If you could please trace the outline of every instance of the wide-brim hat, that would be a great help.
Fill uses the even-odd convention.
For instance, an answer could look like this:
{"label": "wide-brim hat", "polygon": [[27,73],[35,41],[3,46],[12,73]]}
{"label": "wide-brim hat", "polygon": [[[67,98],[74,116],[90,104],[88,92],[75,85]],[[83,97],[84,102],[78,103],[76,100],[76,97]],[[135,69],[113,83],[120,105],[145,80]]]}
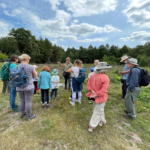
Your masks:
{"label": "wide-brim hat", "polygon": [[135,64],[133,65],[138,65],[138,60],[134,58],[130,58],[128,61],[128,63]]}
{"label": "wide-brim hat", "polygon": [[58,70],[56,69],[54,69],[52,73],[52,74],[57,75],[58,74]]}
{"label": "wide-brim hat", "polygon": [[94,69],[94,70],[101,69],[108,69],[112,68],[112,66],[108,66],[110,65],[106,62],[99,62],[98,64]]}
{"label": "wide-brim hat", "polygon": [[130,58],[126,55],[125,55],[121,57],[121,61],[119,62],[122,62],[127,59],[128,59]]}
{"label": "wide-brim hat", "polygon": [[33,65],[34,68],[38,68],[38,66],[37,65]]}

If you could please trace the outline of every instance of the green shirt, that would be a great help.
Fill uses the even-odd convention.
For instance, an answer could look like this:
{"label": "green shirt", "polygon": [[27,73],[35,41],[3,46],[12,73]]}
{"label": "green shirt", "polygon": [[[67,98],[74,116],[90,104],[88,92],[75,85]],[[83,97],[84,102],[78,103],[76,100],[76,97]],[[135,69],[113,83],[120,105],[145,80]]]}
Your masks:
{"label": "green shirt", "polygon": [[73,66],[72,63],[67,64],[66,62],[64,65],[64,71],[66,71],[72,67]]}

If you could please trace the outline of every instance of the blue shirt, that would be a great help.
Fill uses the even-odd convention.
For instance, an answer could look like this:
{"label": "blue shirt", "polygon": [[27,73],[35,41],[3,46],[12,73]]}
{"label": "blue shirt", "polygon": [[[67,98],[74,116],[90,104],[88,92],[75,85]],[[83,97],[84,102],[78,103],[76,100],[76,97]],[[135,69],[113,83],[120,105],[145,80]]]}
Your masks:
{"label": "blue shirt", "polygon": [[11,63],[9,67],[9,69],[16,68],[17,68],[17,65],[15,63]]}
{"label": "blue shirt", "polygon": [[38,83],[38,88],[41,89],[51,89],[51,74],[50,73],[46,71],[42,71],[39,76]]}
{"label": "blue shirt", "polygon": [[[57,84],[55,83],[54,82],[60,82],[58,81],[60,81],[59,76],[55,75],[53,75],[51,81],[53,81],[52,83],[52,89],[58,89],[59,87],[59,83]],[[57,86],[57,87],[54,86],[58,85]]]}
{"label": "blue shirt", "polygon": [[[127,80],[127,79],[129,75],[129,73],[125,73],[127,74],[123,74],[123,79],[126,80]],[[127,63],[124,67],[124,71],[127,71],[131,69],[129,67],[128,69]]]}
{"label": "blue shirt", "polygon": [[135,90],[135,87],[139,87],[140,85],[139,84],[141,77],[141,70],[135,66],[135,67],[132,68],[129,75],[126,83],[127,83],[128,86],[129,84],[128,90],[132,92],[133,91]]}

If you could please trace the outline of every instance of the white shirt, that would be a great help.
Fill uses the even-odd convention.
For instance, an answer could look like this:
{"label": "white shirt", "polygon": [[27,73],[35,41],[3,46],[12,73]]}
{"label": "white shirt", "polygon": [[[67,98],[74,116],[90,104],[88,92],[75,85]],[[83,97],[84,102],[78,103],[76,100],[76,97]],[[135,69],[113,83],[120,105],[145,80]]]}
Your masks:
{"label": "white shirt", "polygon": [[72,67],[72,72],[73,70],[72,77],[73,77],[77,78],[79,75],[79,69],[81,68],[77,67]]}
{"label": "white shirt", "polygon": [[91,72],[88,76],[89,79],[94,72]]}

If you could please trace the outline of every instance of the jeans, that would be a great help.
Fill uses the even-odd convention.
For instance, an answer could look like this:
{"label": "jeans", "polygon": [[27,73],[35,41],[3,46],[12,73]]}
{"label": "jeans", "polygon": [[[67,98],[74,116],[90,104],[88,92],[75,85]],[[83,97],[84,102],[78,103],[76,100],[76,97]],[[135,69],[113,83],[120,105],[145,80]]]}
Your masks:
{"label": "jeans", "polygon": [[33,82],[34,86],[34,94],[36,94],[37,89],[37,85],[38,81],[35,81]]}
{"label": "jeans", "polygon": [[125,98],[128,86],[126,83],[126,80],[123,80],[122,89],[122,98]]}
{"label": "jeans", "polygon": [[70,77],[68,78],[69,77],[64,77],[65,81],[65,89],[67,89],[67,80],[69,84],[69,90],[71,86],[70,83]]}
{"label": "jeans", "polygon": [[44,98],[46,95],[46,100],[48,105],[49,103],[49,89],[41,89],[41,97],[43,105],[44,103]]}
{"label": "jeans", "polygon": [[9,94],[10,93],[8,84],[7,80],[5,81],[3,81],[3,85],[2,92],[3,94],[6,93],[6,89],[7,90],[7,94]]}
{"label": "jeans", "polygon": [[52,89],[51,93],[51,97],[52,97],[54,92],[55,92],[55,97],[57,97],[57,93],[58,89]]}
{"label": "jeans", "polygon": [[16,105],[15,102],[17,93],[16,88],[14,88],[10,87],[10,94],[9,98],[11,109],[14,110],[16,109]]}

